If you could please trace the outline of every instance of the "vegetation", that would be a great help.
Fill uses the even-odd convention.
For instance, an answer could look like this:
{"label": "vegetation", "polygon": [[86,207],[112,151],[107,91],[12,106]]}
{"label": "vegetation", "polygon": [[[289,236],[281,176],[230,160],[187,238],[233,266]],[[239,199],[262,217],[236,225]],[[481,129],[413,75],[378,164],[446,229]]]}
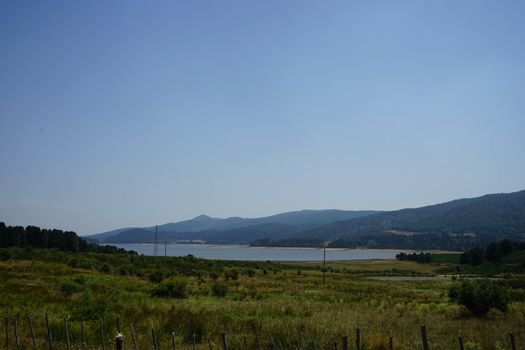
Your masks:
{"label": "vegetation", "polygon": [[73,232],[54,229],[43,229],[33,226],[27,226],[26,228],[19,226],[6,226],[4,222],[0,222],[0,248],[13,247],[55,248],[62,251],[73,252],[88,252],[111,253],[136,254],[135,252],[128,251],[111,246],[100,245],[89,243],[79,237]]}
{"label": "vegetation", "polygon": [[485,262],[494,264],[498,264],[511,255],[516,252],[525,251],[525,242],[515,242],[505,239],[499,242],[492,242],[484,249],[477,247],[464,252],[459,259],[459,264],[466,264],[474,266],[478,266]]}
{"label": "vegetation", "polygon": [[452,301],[464,306],[473,314],[477,316],[486,316],[490,309],[497,309],[503,312],[508,311],[509,298],[508,294],[500,282],[486,279],[482,280],[463,281],[460,283],[451,287],[449,291],[449,296]]}
{"label": "vegetation", "polygon": [[[324,286],[321,268],[317,262],[280,264],[265,262],[208,261],[191,257],[171,258],[84,252],[63,252],[56,249],[10,248],[0,250],[0,316],[18,317],[22,343],[27,346],[31,341],[25,320],[26,315],[32,317],[40,344],[45,333],[44,313],[49,312],[53,335],[58,349],[66,348],[62,317],[68,314],[72,341],[77,344],[80,337],[80,320],[84,318],[90,348],[98,347],[98,318],[102,319],[108,343],[115,333],[115,319],[120,316],[127,343],[131,346],[129,323],[133,321],[142,349],[150,345],[149,331],[153,325],[160,336],[161,344],[168,344],[170,333],[175,330],[178,348],[188,349],[195,333],[197,338],[197,349],[207,349],[208,334],[216,348],[219,344],[218,333],[227,330],[232,348],[239,348],[247,335],[248,347],[254,349],[258,338],[266,349],[272,336],[278,349],[294,349],[298,341],[301,348],[308,348],[315,339],[320,349],[329,347],[343,335],[350,335],[354,328],[361,327],[365,348],[372,350],[386,349],[389,335],[394,335],[396,349],[414,349],[420,345],[419,324],[428,324],[432,349],[455,349],[457,336],[462,335],[472,349],[499,349],[506,343],[505,335],[508,330],[515,330],[518,343],[525,343],[525,334],[518,332],[523,326],[522,316],[525,312],[525,284],[521,277],[503,278],[509,304],[505,314],[496,305],[487,317],[465,317],[462,306],[449,299],[449,291],[457,281],[430,277],[447,268],[454,269],[458,265],[446,263],[419,264],[413,261],[395,261],[331,262],[327,264]],[[401,275],[407,280],[394,280]]]}
{"label": "vegetation", "polygon": [[226,283],[218,281],[217,281],[212,284],[212,293],[214,296],[221,297],[225,297],[227,293],[228,289],[228,285]]}
{"label": "vegetation", "polygon": [[[246,244],[261,238],[280,240],[296,233],[342,220],[346,220],[368,215],[375,211],[312,210],[302,210],[300,211],[282,213],[266,217],[254,218],[247,218],[233,217],[222,219],[201,215],[192,219],[158,226],[159,239],[171,241],[176,240],[202,240],[212,243],[241,243]],[[90,238],[106,243],[140,243],[153,242],[155,227],[143,228],[119,229],[94,235]]]}
{"label": "vegetation", "polygon": [[[237,217],[222,219],[200,216],[193,219],[159,226],[159,239],[171,241],[176,240],[199,240],[211,243],[237,243],[263,246],[321,247],[326,244],[333,248],[372,248],[463,251],[477,247],[485,248],[492,242],[504,239],[525,240],[525,190],[513,193],[488,195],[477,198],[462,199],[425,207],[384,212],[327,210],[290,212],[262,218],[245,219]],[[138,229],[117,230],[91,236],[107,243],[131,243],[152,242],[154,237],[153,228]]]}
{"label": "vegetation", "polygon": [[400,253],[396,255],[396,259],[400,260],[401,261],[414,261],[420,263],[428,263],[432,262],[432,254],[423,252],[417,253],[413,252],[415,253],[408,253],[410,254],[404,253]]}
{"label": "vegetation", "polygon": [[[226,330],[232,348],[240,348],[246,335],[248,348],[256,348],[259,340],[262,348],[268,348],[272,338],[278,349],[310,348],[315,340],[319,349],[330,348],[345,335],[350,335],[354,328],[361,328],[363,347],[369,350],[387,349],[389,335],[394,336],[395,350],[412,349],[420,346],[419,325],[427,324],[432,350],[455,349],[457,336],[462,335],[466,341],[466,349],[501,350],[506,343],[505,333],[514,329],[518,344],[525,343],[523,316],[525,312],[525,256],[517,244],[507,242],[493,246],[503,256],[497,264],[485,262],[478,266],[457,264],[458,254],[430,254],[431,262],[417,263],[428,258],[428,254],[406,254],[407,259],[371,261],[328,262],[324,274],[318,262],[286,263],[205,260],[192,257],[151,257],[130,253],[110,254],[90,251],[66,250],[62,246],[46,249],[26,245],[0,249],[0,316],[9,318],[12,331],[14,317],[18,318],[18,330],[23,348],[32,344],[26,318],[31,316],[40,348],[46,331],[43,314],[48,313],[56,349],[66,349],[63,316],[68,317],[72,342],[78,347],[80,337],[81,319],[85,321],[89,349],[99,347],[101,319],[107,347],[116,332],[116,318],[120,317],[127,344],[131,348],[130,325],[133,321],[141,348],[149,347],[151,326],[155,328],[162,344],[168,344],[171,332],[175,332],[178,349],[189,349],[194,336],[199,350],[208,349],[208,336],[216,349],[219,343],[218,334]],[[459,273],[465,276],[493,276],[491,280],[457,281]],[[488,270],[485,265],[498,268]]]}
{"label": "vegetation", "polygon": [[190,292],[188,287],[188,283],[185,279],[181,278],[176,279],[172,278],[167,280],[163,281],[152,289],[152,295],[154,296],[170,298],[187,298]]}
{"label": "vegetation", "polygon": [[479,198],[463,199],[419,208],[377,213],[365,216],[337,222],[313,229],[300,232],[283,240],[257,241],[259,245],[288,246],[292,245],[305,246],[318,246],[326,242],[331,242],[330,247],[345,247],[388,248],[430,250],[440,249],[461,251],[476,247],[486,247],[489,243],[506,238],[516,240],[525,240],[525,191],[511,193],[487,195]]}

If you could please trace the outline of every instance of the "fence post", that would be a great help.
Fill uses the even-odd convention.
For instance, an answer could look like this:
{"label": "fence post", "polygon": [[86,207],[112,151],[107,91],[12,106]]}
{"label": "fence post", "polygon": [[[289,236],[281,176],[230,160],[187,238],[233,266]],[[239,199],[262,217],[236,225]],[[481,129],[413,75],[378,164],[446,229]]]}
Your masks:
{"label": "fence post", "polygon": [[18,335],[17,319],[15,316],[14,321],[14,327],[15,343],[17,348],[20,349],[20,341]]}
{"label": "fence post", "polygon": [[193,333],[192,338],[192,350],[196,350],[196,333]]}
{"label": "fence post", "polygon": [[356,350],[361,350],[361,337],[360,330],[358,327],[356,330]]}
{"label": "fence post", "polygon": [[171,336],[172,340],[172,350],[176,350],[176,341],[175,332],[172,332]]}
{"label": "fence post", "polygon": [[123,350],[124,348],[124,340],[123,335],[119,332],[118,332],[115,338],[115,349],[118,350]]}
{"label": "fence post", "polygon": [[212,350],[213,348],[211,338],[209,334],[208,337],[207,336],[209,350]]}
{"label": "fence post", "polygon": [[462,336],[459,336],[458,338],[459,346],[460,350],[464,350],[464,345]]}
{"label": "fence post", "polygon": [[52,336],[49,324],[48,315],[49,314],[45,313],[45,320],[47,332],[48,338],[49,350],[52,350]]}
{"label": "fence post", "polygon": [[276,350],[276,345],[274,340],[272,336],[271,339],[272,350]]}
{"label": "fence post", "polygon": [[154,350],[158,350],[159,346],[155,331],[155,330],[152,326],[151,332],[152,338],[152,342],[153,348]]}
{"label": "fence post", "polygon": [[423,346],[423,350],[429,350],[428,339],[427,334],[427,330],[425,325],[422,325],[420,326],[422,339]]}
{"label": "fence post", "polygon": [[394,349],[393,342],[393,336],[390,336],[389,339],[389,350],[393,350]]}
{"label": "fence post", "polygon": [[86,350],[87,346],[87,344],[85,332],[84,318],[81,318],[81,329],[82,345],[82,349],[85,350]]}
{"label": "fence post", "polygon": [[28,321],[30,329],[30,331],[32,339],[33,348],[36,350],[37,348],[36,340],[35,336],[32,322],[31,317],[28,316]]}
{"label": "fence post", "polygon": [[516,350],[516,346],[514,334],[511,332],[509,333],[509,337],[511,348],[511,350]]}
{"label": "fence post", "polygon": [[226,332],[222,332],[221,335],[223,346],[223,350],[228,350],[228,347],[227,336]]}
{"label": "fence post", "polygon": [[103,324],[101,319],[99,319],[99,324],[100,338],[102,350],[105,350],[104,335],[103,328]]}
{"label": "fence post", "polygon": [[9,319],[7,316],[5,319],[5,340],[6,338],[5,346],[7,350],[9,347]]}
{"label": "fence post", "polygon": [[136,336],[133,324],[134,323],[130,323],[131,333],[132,331],[132,336],[135,348],[135,350],[139,350],[139,346],[138,345]]}
{"label": "fence post", "polygon": [[68,323],[67,316],[68,315],[64,316],[64,324],[66,336],[67,348],[69,350],[71,350],[70,336],[69,334]]}
{"label": "fence post", "polygon": [[243,350],[247,350],[247,338],[245,334],[243,337]]}
{"label": "fence post", "polygon": [[347,336],[343,336],[342,339],[342,350],[348,350],[348,338]]}

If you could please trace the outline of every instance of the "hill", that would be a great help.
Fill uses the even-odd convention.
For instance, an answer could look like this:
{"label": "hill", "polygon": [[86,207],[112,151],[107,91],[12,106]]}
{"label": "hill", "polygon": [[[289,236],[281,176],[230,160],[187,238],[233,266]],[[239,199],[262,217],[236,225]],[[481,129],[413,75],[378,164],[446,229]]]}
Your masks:
{"label": "hill", "polygon": [[[374,211],[346,211],[329,209],[331,210],[305,210],[282,213],[270,216],[258,218],[243,218],[239,217],[221,218],[213,218],[205,215],[201,215],[189,220],[165,224],[158,226],[160,240],[203,240],[218,243],[248,243],[263,237],[272,237],[276,239],[285,238],[292,234],[342,220],[359,217],[375,213]],[[142,228],[126,228],[114,230],[93,235],[87,237],[106,243],[151,243],[155,226]]]}
{"label": "hill", "polygon": [[389,248],[453,249],[462,249],[476,245],[484,245],[492,241],[504,238],[523,239],[525,235],[525,191],[504,194],[493,194],[475,198],[460,199],[444,203],[417,208],[375,213],[371,215],[354,219],[341,221],[297,233],[286,239],[279,242],[272,241],[270,245],[303,245],[306,241],[313,245],[319,245],[323,242],[331,242],[331,246],[344,247],[352,247],[359,246]]}

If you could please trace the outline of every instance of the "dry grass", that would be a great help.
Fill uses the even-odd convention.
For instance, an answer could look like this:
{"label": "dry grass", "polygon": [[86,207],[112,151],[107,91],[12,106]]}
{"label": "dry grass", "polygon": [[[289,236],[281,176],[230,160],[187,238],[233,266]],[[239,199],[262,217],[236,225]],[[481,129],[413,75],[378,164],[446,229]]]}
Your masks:
{"label": "dry grass", "polygon": [[[78,345],[80,337],[80,316],[86,317],[89,348],[99,347],[98,322],[96,318],[101,317],[105,323],[106,340],[109,344],[116,331],[115,320],[117,315],[121,317],[127,344],[131,346],[129,323],[134,322],[142,349],[151,346],[150,331],[153,325],[160,334],[162,347],[166,349],[171,331],[176,331],[179,349],[189,349],[193,334],[197,336],[197,349],[208,349],[207,336],[216,346],[220,345],[218,335],[223,331],[227,331],[232,349],[242,349],[243,336],[247,337],[248,348],[255,350],[258,338],[262,349],[268,348],[272,337],[278,349],[312,348],[313,340],[318,344],[317,349],[329,349],[346,334],[353,345],[355,328],[361,328],[364,346],[368,350],[387,349],[389,335],[393,336],[396,349],[420,349],[419,325],[427,324],[432,350],[457,349],[457,336],[463,335],[467,349],[504,349],[506,345],[506,333],[513,329],[519,346],[525,345],[525,303],[515,301],[507,314],[495,313],[484,319],[464,317],[460,308],[448,302],[447,291],[453,281],[409,281],[399,282],[370,280],[363,276],[405,271],[415,274],[431,274],[436,268],[409,262],[383,261],[337,262],[328,264],[332,272],[326,273],[326,285],[322,286],[322,272],[308,269],[312,265],[305,262],[305,269],[263,273],[259,269],[254,277],[241,276],[238,280],[226,281],[230,289],[226,298],[212,297],[210,291],[212,279],[208,277],[187,278],[192,291],[189,299],[173,299],[153,298],[148,294],[153,284],[144,279],[126,276],[107,275],[96,272],[71,268],[63,264],[23,261],[2,261],[0,265],[0,315],[19,318],[19,332],[26,347],[30,344],[29,330],[24,317],[29,315],[33,318],[38,338],[41,342],[45,334],[43,316],[46,311],[52,316],[52,331],[59,348],[64,348],[63,315],[69,315],[73,342]],[[71,285],[76,286],[72,291],[64,287]]]}

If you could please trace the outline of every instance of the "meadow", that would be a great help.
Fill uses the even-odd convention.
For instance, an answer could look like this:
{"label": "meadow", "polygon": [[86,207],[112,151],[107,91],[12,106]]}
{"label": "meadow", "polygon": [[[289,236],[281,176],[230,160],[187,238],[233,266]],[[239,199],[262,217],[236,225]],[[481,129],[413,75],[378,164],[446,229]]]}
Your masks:
{"label": "meadow", "polygon": [[[44,315],[48,313],[55,349],[66,349],[64,317],[68,319],[72,347],[81,348],[81,321],[84,320],[88,348],[101,348],[99,322],[102,321],[106,348],[112,349],[119,317],[126,348],[134,348],[129,323],[133,323],[140,349],[151,348],[151,328],[155,329],[162,350],[171,348],[171,333],[175,332],[177,349],[191,349],[194,337],[197,349],[221,348],[219,333],[227,332],[230,349],[244,349],[244,340],[248,349],[270,349],[274,343],[276,349],[312,349],[314,341],[317,349],[334,349],[334,343],[341,344],[341,337],[347,335],[350,348],[354,348],[355,329],[360,328],[362,349],[373,350],[388,349],[389,337],[393,337],[394,349],[421,349],[420,325],[427,325],[431,350],[456,349],[458,335],[465,339],[465,349],[508,349],[507,332],[514,332],[518,346],[525,344],[525,281],[520,274],[504,275],[512,300],[508,312],[492,311],[485,317],[474,317],[448,299],[448,290],[457,280],[450,278],[419,280],[376,280],[369,277],[386,276],[431,276],[459,271],[451,256],[430,264],[393,260],[338,262],[328,262],[324,285],[322,268],[318,263],[228,262],[202,260],[190,257],[172,258],[61,252],[56,251],[11,249],[0,251],[0,315],[8,319],[10,348],[16,348],[13,334],[14,318],[17,318],[17,330],[22,348],[30,348],[32,343],[27,316],[33,321],[38,348],[47,348]],[[170,284],[175,285],[175,293],[165,293]],[[1,334],[0,345],[6,344],[5,334]]]}

